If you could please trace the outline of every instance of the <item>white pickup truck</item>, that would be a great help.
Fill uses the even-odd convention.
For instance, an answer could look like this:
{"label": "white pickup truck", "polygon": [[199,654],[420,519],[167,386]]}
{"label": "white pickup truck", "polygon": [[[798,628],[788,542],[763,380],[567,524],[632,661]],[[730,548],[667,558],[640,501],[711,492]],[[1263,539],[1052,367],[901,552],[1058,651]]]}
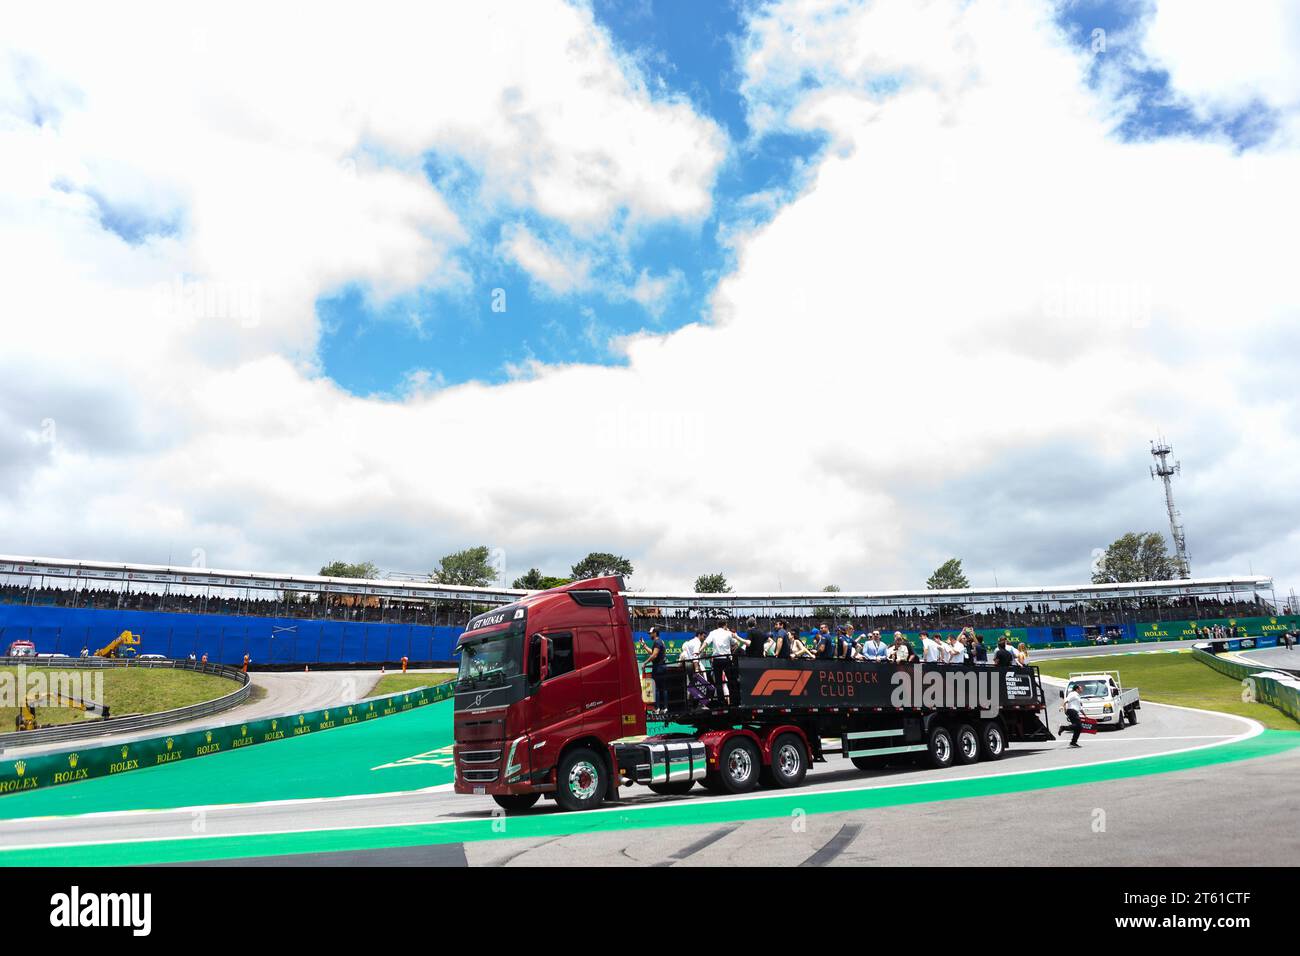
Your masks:
{"label": "white pickup truck", "polygon": [[1066,688],[1061,697],[1067,696],[1072,689],[1077,689],[1083,703],[1084,715],[1100,724],[1113,725],[1117,730],[1127,723],[1135,725],[1138,721],[1137,711],[1141,708],[1138,688],[1123,689],[1118,671],[1099,671],[1095,672],[1078,672],[1069,674]]}

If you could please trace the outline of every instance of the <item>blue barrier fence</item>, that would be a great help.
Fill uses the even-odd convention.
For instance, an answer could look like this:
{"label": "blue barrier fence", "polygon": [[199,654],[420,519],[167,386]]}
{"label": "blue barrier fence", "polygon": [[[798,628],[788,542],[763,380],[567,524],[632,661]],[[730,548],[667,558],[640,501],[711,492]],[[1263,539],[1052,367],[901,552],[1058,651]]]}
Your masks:
{"label": "blue barrier fence", "polygon": [[247,652],[256,664],[355,663],[394,662],[405,656],[414,661],[450,661],[461,627],[347,622],[304,619],[0,604],[0,654],[13,640],[31,640],[39,653],[61,653],[76,657],[85,646],[93,653],[127,629],[142,636],[138,654],[160,654],[174,658],[207,655],[211,662],[239,665]]}
{"label": "blue barrier fence", "polygon": [[[0,603],[0,654],[15,639],[33,640],[39,653],[62,653],[77,657],[84,645],[93,653],[126,629],[143,636],[137,653],[156,653],[175,658],[206,655],[214,663],[239,664],[246,652],[255,664],[367,663],[394,662],[405,656],[414,661],[449,661],[462,627],[378,623],[153,611],[96,609]],[[977,628],[991,648],[1004,633],[1015,643],[1023,641],[1032,646],[1088,643],[1083,626],[1010,628]],[[1149,625],[1126,623],[1113,626],[1122,641],[1150,639]],[[672,656],[691,635],[686,631],[664,631],[662,635]],[[1256,647],[1274,646],[1277,638],[1258,637]],[[646,631],[636,631],[635,640],[647,640]],[[1175,631],[1163,639],[1177,639],[1182,635]],[[916,631],[905,632],[915,643]]]}

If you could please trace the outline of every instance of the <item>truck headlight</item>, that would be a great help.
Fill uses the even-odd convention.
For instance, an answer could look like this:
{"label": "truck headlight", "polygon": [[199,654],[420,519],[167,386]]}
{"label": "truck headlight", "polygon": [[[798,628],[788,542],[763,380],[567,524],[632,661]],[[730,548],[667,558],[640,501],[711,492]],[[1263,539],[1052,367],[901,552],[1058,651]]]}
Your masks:
{"label": "truck headlight", "polygon": [[1104,713],[1111,713],[1113,710],[1113,705],[1109,703],[1104,705],[1103,710]]}

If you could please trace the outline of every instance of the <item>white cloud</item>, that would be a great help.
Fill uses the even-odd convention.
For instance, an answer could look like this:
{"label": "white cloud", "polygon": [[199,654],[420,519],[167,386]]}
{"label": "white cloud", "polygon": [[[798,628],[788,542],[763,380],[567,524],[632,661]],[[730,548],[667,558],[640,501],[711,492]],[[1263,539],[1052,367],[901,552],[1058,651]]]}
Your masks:
{"label": "white cloud", "polygon": [[550,292],[561,295],[588,289],[591,283],[591,263],[588,257],[570,247],[561,249],[551,248],[522,223],[511,223],[503,227],[499,249],[500,254],[516,264]]}
{"label": "white cloud", "polygon": [[[431,387],[416,377],[403,401],[353,398],[312,373],[313,298],[358,276],[386,289],[463,280],[455,259],[464,226],[405,159],[426,148],[453,149],[482,171],[487,196],[556,220],[577,237],[622,207],[632,216],[696,217],[709,207],[717,129],[685,107],[645,96],[583,11],[486,13],[478,29],[364,16],[270,14],[257,31],[223,27],[194,52],[169,12],[124,50],[109,22],[90,23],[72,39],[10,31],[41,66],[40,95],[58,106],[58,119],[40,128],[10,117],[0,131],[16,172],[0,183],[6,320],[0,399],[6,430],[27,435],[56,407],[60,440],[25,461],[0,496],[0,522],[11,550],[140,559],[205,547],[211,564],[308,569],[341,553],[411,570],[478,540],[506,549],[508,568],[557,570],[597,547],[635,556],[638,587],[687,586],[700,571],[723,568],[740,588],[914,585],[950,553],[966,554],[977,582],[1084,578],[1092,550],[1134,526],[1161,527],[1162,500],[1146,478],[1146,440],[1162,428],[1183,457],[1182,502],[1196,571],[1300,575],[1295,553],[1300,410],[1289,388],[1300,310],[1285,224],[1297,221],[1297,154],[1282,148],[1244,158],[1224,144],[1177,140],[1127,145],[1112,135],[1116,105],[1086,88],[1086,59],[1059,32],[1046,5],[979,1],[804,14],[791,3],[761,8],[746,52],[744,88],[769,125],[829,132],[834,142],[797,197],[766,223],[732,237],[739,263],[714,292],[712,322],[624,341],[625,368],[528,365],[508,384]],[[141,294],[178,275],[262,280],[262,324],[156,317],[138,309]],[[134,247],[105,232],[85,195],[49,188],[56,175],[185,225]],[[910,79],[892,96],[871,79],[881,72]],[[446,60],[464,73],[435,83]]]}
{"label": "white cloud", "polygon": [[1189,98],[1202,114],[1248,109],[1262,104],[1293,113],[1300,105],[1300,7],[1287,0],[1254,0],[1248,3],[1226,5],[1208,0],[1182,0],[1157,4],[1147,21],[1141,49],[1154,65],[1169,71],[1171,86]]}

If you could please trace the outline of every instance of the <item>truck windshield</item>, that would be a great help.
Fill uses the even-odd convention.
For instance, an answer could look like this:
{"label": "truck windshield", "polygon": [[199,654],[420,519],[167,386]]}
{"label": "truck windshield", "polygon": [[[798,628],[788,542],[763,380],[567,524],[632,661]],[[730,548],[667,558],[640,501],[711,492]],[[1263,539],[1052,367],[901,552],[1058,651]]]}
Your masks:
{"label": "truck windshield", "polygon": [[460,664],[458,678],[458,690],[474,690],[501,686],[521,674],[522,648],[521,635],[517,629],[512,628],[508,633],[462,643],[460,650]]}
{"label": "truck windshield", "polygon": [[1110,697],[1110,686],[1107,681],[1099,680],[1076,681],[1073,685],[1081,697]]}

